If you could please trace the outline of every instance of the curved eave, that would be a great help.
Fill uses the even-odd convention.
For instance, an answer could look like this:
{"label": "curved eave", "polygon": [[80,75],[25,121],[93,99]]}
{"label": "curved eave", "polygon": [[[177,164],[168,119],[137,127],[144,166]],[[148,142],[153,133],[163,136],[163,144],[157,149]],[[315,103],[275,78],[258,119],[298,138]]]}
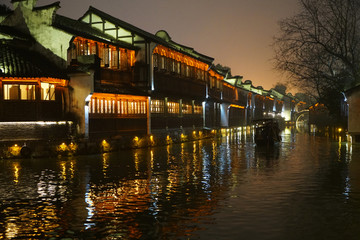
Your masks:
{"label": "curved eave", "polygon": [[60,1],[56,1],[58,2],[55,2],[51,4],[46,5],[37,7],[34,7],[33,10],[40,10],[49,9],[54,7],[56,8],[60,8]]}

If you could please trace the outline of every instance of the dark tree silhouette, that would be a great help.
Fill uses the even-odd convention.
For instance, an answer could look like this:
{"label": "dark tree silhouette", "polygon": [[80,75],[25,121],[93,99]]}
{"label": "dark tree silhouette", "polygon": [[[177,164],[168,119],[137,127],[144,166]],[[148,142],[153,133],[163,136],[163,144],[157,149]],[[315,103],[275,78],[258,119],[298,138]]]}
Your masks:
{"label": "dark tree silhouette", "polygon": [[292,85],[315,98],[319,102],[324,103],[334,116],[339,116],[340,112],[340,102],[343,97],[341,93],[345,89],[354,85],[360,82],[360,0],[298,0],[301,8],[299,13],[292,17],[283,20],[279,22],[280,30],[280,34],[274,38],[274,42],[275,58],[274,56],[275,68],[281,71],[287,75]]}
{"label": "dark tree silhouette", "polygon": [[277,82],[279,83],[276,83],[273,89],[278,92],[282,94],[286,95],[287,87],[287,85],[283,83]]}
{"label": "dark tree silhouette", "polygon": [[0,14],[4,14],[12,12],[11,11],[11,9],[7,6],[4,4],[0,4]]}

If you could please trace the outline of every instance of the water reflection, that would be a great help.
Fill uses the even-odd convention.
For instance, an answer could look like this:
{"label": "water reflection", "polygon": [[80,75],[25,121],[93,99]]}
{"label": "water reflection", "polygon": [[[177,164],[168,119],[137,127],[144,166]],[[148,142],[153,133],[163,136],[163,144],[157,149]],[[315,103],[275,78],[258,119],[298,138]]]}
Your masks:
{"label": "water reflection", "polygon": [[19,173],[20,167],[19,169],[19,164],[18,162],[14,162],[13,164],[14,174],[14,182],[17,183],[19,182]]}
{"label": "water reflection", "polygon": [[[360,180],[358,176],[360,169],[359,146],[317,137],[298,134],[289,129],[282,134],[283,142],[273,146],[256,146],[253,142],[251,131],[247,129],[239,132],[230,132],[222,138],[170,145],[148,149],[138,149],[100,155],[52,159],[0,160],[0,239],[26,238],[139,239],[179,239],[194,238],[225,239],[240,235],[247,239],[301,239],[338,238],[344,236],[351,238],[360,234],[360,224],[355,221],[360,215]],[[350,229],[347,234],[343,235],[346,229]]]}
{"label": "water reflection", "polygon": [[102,154],[102,167],[103,177],[106,178],[108,177],[107,174],[109,167],[109,163],[110,153],[106,153],[108,152]]}

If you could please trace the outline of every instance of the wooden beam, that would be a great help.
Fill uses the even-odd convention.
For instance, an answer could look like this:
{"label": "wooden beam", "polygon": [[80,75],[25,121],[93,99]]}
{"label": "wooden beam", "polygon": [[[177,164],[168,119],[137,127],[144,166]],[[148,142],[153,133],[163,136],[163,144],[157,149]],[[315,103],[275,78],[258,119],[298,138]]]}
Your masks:
{"label": "wooden beam", "polygon": [[90,24],[103,24],[105,22],[90,22]]}
{"label": "wooden beam", "polygon": [[106,28],[108,29],[104,29],[104,31],[113,30],[117,30],[117,28]]}
{"label": "wooden beam", "polygon": [[129,36],[122,36],[118,37],[118,39],[127,38],[132,38],[132,35],[127,35]]}

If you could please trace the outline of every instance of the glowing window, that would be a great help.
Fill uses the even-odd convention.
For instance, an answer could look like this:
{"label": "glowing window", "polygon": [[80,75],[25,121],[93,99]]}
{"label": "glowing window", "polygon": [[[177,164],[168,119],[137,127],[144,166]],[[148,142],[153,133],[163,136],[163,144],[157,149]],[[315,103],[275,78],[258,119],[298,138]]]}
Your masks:
{"label": "glowing window", "polygon": [[133,107],[134,103],[132,102],[128,102],[128,114],[133,114]]}
{"label": "glowing window", "polygon": [[97,113],[95,111],[96,103],[95,99],[92,99],[92,103],[91,106],[92,108],[91,113]]}
{"label": "glowing window", "polygon": [[121,102],[121,114],[127,114],[127,102],[123,100]]}
{"label": "glowing window", "polygon": [[100,106],[100,101],[101,100],[97,99],[96,112],[96,113],[100,113],[100,108],[99,110]]}
{"label": "glowing window", "polygon": [[111,51],[111,56],[110,54],[111,60],[110,59],[111,66],[109,67],[114,68],[118,68],[119,60],[118,54],[118,50],[116,48],[112,48]]}
{"label": "glowing window", "polygon": [[134,109],[134,114],[138,114],[139,113],[138,108],[138,102],[134,102],[134,107],[133,105]]}
{"label": "glowing window", "polygon": [[46,83],[41,83],[41,100],[51,100],[51,101],[55,100],[55,86],[54,84]]}
{"label": "glowing window", "polygon": [[100,104],[100,113],[104,113],[104,101],[105,100],[101,99]]}
{"label": "glowing window", "polygon": [[154,68],[158,68],[158,54],[154,54],[153,57],[153,64]]}
{"label": "glowing window", "polygon": [[215,83],[216,81],[215,77],[211,77],[211,83],[210,81],[211,85],[210,83],[210,88],[215,88]]}
{"label": "glowing window", "polygon": [[142,109],[141,113],[144,114],[146,114],[147,110],[146,112],[146,102],[144,101],[142,102],[141,103],[141,107],[142,105],[141,109]]}
{"label": "glowing window", "polygon": [[165,69],[165,58],[166,57],[162,56],[160,58],[160,67],[161,69]]}
{"label": "glowing window", "polygon": [[182,113],[185,114],[192,114],[192,105],[188,104],[182,104]]}
{"label": "glowing window", "polygon": [[181,68],[181,64],[182,63],[178,62],[176,64],[176,73],[180,74]]}
{"label": "glowing window", "polygon": [[154,113],[164,113],[164,100],[152,100],[151,103],[151,112]]}
{"label": "glowing window", "polygon": [[168,113],[177,114],[179,113],[179,103],[177,102],[168,102],[167,105],[168,109]]}
{"label": "glowing window", "polygon": [[190,66],[186,65],[185,69],[186,67],[186,77],[190,77],[190,70],[191,72]]}
{"label": "glowing window", "polygon": [[202,114],[202,112],[203,110],[201,105],[194,105],[194,114]]}
{"label": "glowing window", "polygon": [[176,65],[174,60],[172,59],[170,60],[171,72],[176,72],[177,70],[176,69]]}
{"label": "glowing window", "polygon": [[31,85],[13,84],[4,84],[4,99],[7,100],[35,100],[35,85]]}

